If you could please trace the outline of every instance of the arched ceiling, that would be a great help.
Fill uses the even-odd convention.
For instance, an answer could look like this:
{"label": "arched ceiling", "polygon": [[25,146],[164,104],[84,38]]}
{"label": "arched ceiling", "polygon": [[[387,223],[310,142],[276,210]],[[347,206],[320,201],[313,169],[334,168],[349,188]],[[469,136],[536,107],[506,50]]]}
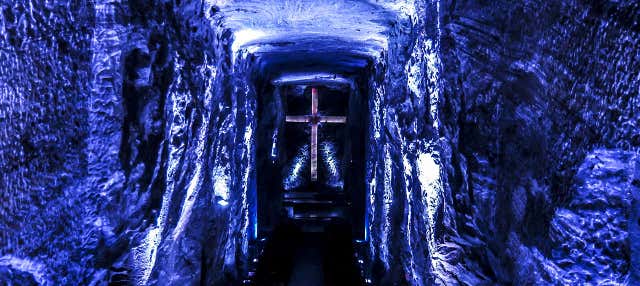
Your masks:
{"label": "arched ceiling", "polygon": [[352,74],[364,68],[372,58],[378,57],[388,46],[388,30],[402,11],[403,3],[409,0],[384,1],[344,0],[212,0],[219,8],[224,25],[234,32],[233,53],[244,49],[257,57],[259,73],[269,73],[273,77],[292,72]]}

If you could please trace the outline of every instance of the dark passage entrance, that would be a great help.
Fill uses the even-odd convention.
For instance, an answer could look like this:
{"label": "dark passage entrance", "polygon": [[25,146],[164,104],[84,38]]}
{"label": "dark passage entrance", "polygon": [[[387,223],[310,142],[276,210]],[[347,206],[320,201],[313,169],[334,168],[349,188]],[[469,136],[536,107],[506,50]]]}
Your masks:
{"label": "dark passage entrance", "polygon": [[262,83],[258,103],[257,154],[256,164],[258,204],[258,237],[248,277],[254,285],[301,285],[305,286],[342,285],[364,285],[354,247],[355,241],[365,240],[365,146],[367,103],[357,79],[331,77],[324,80]]}
{"label": "dark passage entrance", "polygon": [[255,278],[255,285],[270,286],[274,285],[303,286],[335,286],[346,285],[352,286],[364,285],[356,259],[352,241],[351,226],[344,222],[334,221],[325,228],[325,232],[319,233],[302,232],[299,227],[292,223],[285,223],[275,228],[260,257]]}
{"label": "dark passage entrance", "polygon": [[353,81],[346,80],[339,82],[320,82],[316,81],[279,84],[268,84],[261,93],[258,108],[257,165],[258,219],[259,237],[268,237],[275,226],[279,225],[282,218],[289,219],[304,231],[315,232],[322,232],[327,224],[336,219],[346,221],[353,226],[352,233],[355,239],[364,239],[365,194],[364,169],[364,155],[366,102]]}

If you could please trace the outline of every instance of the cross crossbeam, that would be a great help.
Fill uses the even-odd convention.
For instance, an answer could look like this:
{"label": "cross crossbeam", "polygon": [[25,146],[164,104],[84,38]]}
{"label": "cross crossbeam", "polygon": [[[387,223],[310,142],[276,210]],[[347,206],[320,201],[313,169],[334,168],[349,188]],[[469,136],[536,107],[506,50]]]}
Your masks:
{"label": "cross crossbeam", "polygon": [[318,129],[319,123],[334,123],[332,124],[346,123],[346,116],[323,116],[318,113],[318,93],[316,87],[312,87],[312,100],[311,113],[310,115],[292,116],[286,115],[286,122],[297,123],[310,123],[311,127],[310,150],[310,161],[311,180],[315,182],[318,178],[317,169]]}

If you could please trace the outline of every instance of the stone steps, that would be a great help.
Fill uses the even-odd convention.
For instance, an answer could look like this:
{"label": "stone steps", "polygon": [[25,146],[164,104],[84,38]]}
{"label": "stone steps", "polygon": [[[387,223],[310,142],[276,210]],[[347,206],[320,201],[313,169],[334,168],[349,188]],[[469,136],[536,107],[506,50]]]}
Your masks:
{"label": "stone steps", "polygon": [[347,215],[348,205],[343,193],[313,192],[293,192],[283,194],[283,205],[287,212],[289,218],[293,220],[298,224],[303,227],[303,230],[311,232],[322,231],[325,225],[336,219],[346,218]]}

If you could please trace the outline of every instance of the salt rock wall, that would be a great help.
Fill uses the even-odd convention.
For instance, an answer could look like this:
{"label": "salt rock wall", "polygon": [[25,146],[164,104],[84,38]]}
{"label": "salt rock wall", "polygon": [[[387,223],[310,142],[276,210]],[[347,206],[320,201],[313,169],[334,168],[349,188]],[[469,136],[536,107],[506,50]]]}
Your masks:
{"label": "salt rock wall", "polygon": [[[380,285],[404,284],[413,285],[447,284],[454,283],[451,272],[466,273],[465,266],[459,263],[455,254],[446,255],[456,251],[450,248],[452,239],[457,237],[452,204],[452,194],[446,178],[445,156],[449,156],[448,145],[443,143],[439,132],[440,118],[438,107],[441,101],[439,3],[435,1],[396,1],[403,8],[389,33],[389,47],[373,65],[370,72],[369,87],[370,124],[368,132],[370,136],[367,153],[367,177],[369,200],[368,213],[370,240],[371,272],[374,281]],[[468,278],[472,281],[478,281],[471,273]]]}
{"label": "salt rock wall", "polygon": [[[371,67],[368,169],[371,273],[379,284],[541,284],[594,282],[638,284],[638,207],[640,124],[639,6],[634,1],[373,1],[403,11],[389,32],[389,47]],[[246,263],[248,237],[252,232],[252,195],[255,92],[250,84],[252,56],[231,53],[232,34],[223,26],[218,7],[198,1],[16,1],[3,1],[0,10],[0,283],[55,285],[102,285],[109,281],[138,284],[233,284]]]}
{"label": "salt rock wall", "polygon": [[[74,284],[104,284],[108,281],[141,284],[220,282],[236,277],[246,251],[248,168],[250,161],[251,122],[243,108],[251,108],[252,86],[233,87],[245,76],[251,58],[241,57],[234,61],[230,52],[231,34],[219,23],[217,7],[197,1],[113,1],[58,3],[21,1],[2,4],[0,54],[3,64],[2,70],[0,161],[2,170],[2,204],[0,211],[0,272],[8,273],[8,281],[33,281],[47,285]],[[156,280],[159,275],[168,279]]]}
{"label": "salt rock wall", "polygon": [[612,284],[628,282],[634,284],[633,277],[627,281],[626,275],[630,273],[631,267],[630,234],[637,233],[638,220],[634,219],[631,193],[638,193],[639,189],[633,184],[637,178],[636,169],[640,159],[636,154],[619,150],[597,149],[588,154],[579,168],[574,181],[571,200],[566,204],[557,208],[551,222],[549,238],[552,244],[551,259],[558,267],[552,272],[554,281],[560,281],[564,284],[577,284],[587,282],[597,284]]}
{"label": "salt rock wall", "polygon": [[[85,227],[95,222],[86,219],[90,211],[82,206],[86,196],[77,190],[80,181],[86,174],[87,164],[84,140],[87,136],[88,110],[91,76],[91,24],[93,20],[93,7],[78,2],[58,3],[23,1],[2,1],[0,17],[0,234],[0,267],[6,267],[8,276],[0,275],[0,281],[12,280],[14,275],[23,276],[35,276],[34,281],[44,282],[51,273],[43,273],[46,268],[64,270],[65,281],[80,280],[84,275],[92,258],[82,255],[82,251],[93,247],[97,241]],[[68,260],[73,260],[74,266],[67,269]],[[67,237],[64,241],[53,237]]]}
{"label": "salt rock wall", "polygon": [[[603,219],[611,230],[585,224],[598,223],[590,217],[579,219],[565,211],[585,207],[576,201],[587,192],[601,200],[609,199],[609,194],[598,191],[598,186],[581,187],[579,181],[591,175],[576,175],[586,156],[596,147],[605,148],[624,156],[624,152],[637,150],[640,144],[640,114],[638,44],[638,6],[630,1],[598,1],[590,3],[578,1],[443,1],[441,5],[442,33],[443,90],[441,110],[443,121],[442,131],[453,151],[447,173],[454,195],[455,219],[464,238],[459,241],[466,265],[489,283],[568,283],[572,281],[603,281],[607,276],[613,283],[624,283],[630,269],[627,265],[629,249],[626,243],[619,244],[621,238],[609,239],[607,245],[595,244],[581,229],[596,231],[606,237],[626,234],[625,223],[632,208],[620,205],[596,204],[590,207],[595,211],[606,210]],[[573,256],[566,261],[556,261],[562,247],[587,255],[599,255],[600,262],[591,265]],[[616,188],[628,189],[623,179],[615,183]],[[626,201],[631,199],[628,194],[619,199]]]}

